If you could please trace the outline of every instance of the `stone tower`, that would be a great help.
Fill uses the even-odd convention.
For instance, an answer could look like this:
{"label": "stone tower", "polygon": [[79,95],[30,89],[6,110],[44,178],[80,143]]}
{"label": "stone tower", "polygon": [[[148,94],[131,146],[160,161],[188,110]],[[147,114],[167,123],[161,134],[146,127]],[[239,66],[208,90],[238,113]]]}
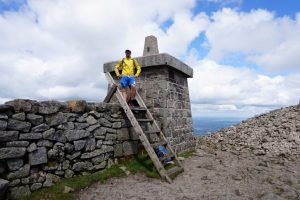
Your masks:
{"label": "stone tower", "polygon": [[159,54],[158,45],[157,39],[156,37],[151,35],[152,36],[147,36],[145,39],[144,49],[143,56],[147,56],[152,55]]}
{"label": "stone tower", "polygon": [[[144,53],[142,57],[135,57],[135,58],[142,68],[140,76],[136,79],[138,91],[143,99],[148,108],[160,125],[163,132],[168,139],[170,143],[177,152],[191,149],[195,147],[196,143],[193,133],[192,119],[188,83],[188,78],[192,78],[193,74],[193,69],[184,63],[172,56],[166,53],[159,53],[158,48],[157,38],[153,36],[149,36],[145,38]],[[105,63],[103,67],[104,72],[111,72],[114,78],[117,80],[114,72],[114,68],[118,61],[113,62]]]}

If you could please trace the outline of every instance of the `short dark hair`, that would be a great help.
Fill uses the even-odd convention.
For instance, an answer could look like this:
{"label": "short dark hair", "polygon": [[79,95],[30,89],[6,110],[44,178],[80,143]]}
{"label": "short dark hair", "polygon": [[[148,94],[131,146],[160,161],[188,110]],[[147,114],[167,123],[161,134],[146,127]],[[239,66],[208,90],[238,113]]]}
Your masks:
{"label": "short dark hair", "polygon": [[125,49],[125,53],[131,53],[131,51],[127,49],[126,51]]}

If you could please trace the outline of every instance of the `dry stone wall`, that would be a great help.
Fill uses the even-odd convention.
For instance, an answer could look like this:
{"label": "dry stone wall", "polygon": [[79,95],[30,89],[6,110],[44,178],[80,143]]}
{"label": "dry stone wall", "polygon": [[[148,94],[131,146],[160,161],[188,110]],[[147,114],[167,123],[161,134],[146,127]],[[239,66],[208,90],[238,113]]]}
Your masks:
{"label": "dry stone wall", "polygon": [[0,194],[3,199],[5,188],[8,187],[8,197],[14,199],[22,195],[27,195],[36,190],[43,187],[49,187],[62,178],[67,178],[84,173],[102,170],[110,166],[116,158],[127,156],[137,153],[140,144],[138,138],[130,128],[130,123],[126,118],[121,108],[118,104],[96,103],[87,103],[83,101],[60,102],[54,101],[37,102],[37,101],[19,99],[8,102],[4,105],[0,105],[0,174],[2,179],[0,179]]}

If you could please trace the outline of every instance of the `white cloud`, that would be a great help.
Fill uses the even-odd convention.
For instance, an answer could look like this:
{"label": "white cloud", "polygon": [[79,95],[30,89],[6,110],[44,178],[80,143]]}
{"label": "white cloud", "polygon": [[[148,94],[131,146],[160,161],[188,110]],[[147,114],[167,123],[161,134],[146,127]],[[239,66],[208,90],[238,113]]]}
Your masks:
{"label": "white cloud", "polygon": [[194,39],[198,37],[199,33],[200,33],[205,30],[208,24],[208,16],[203,13],[201,13],[193,17],[191,12],[187,11],[182,11],[184,12],[179,12],[175,14],[173,18],[174,22],[169,28],[166,32],[167,33],[163,34],[159,37],[160,42],[160,46],[166,52],[173,53],[171,54],[178,55],[182,55],[186,54],[189,43]]}
{"label": "white cloud", "polygon": [[197,0],[200,2],[207,3],[211,3],[220,4],[221,7],[232,5],[236,6],[240,6],[243,2],[243,0]]}
{"label": "white cloud", "polygon": [[[103,62],[119,59],[124,55],[123,51],[128,48],[133,51],[133,57],[142,55],[144,37],[148,35],[154,35],[158,37],[160,51],[170,53],[177,57],[187,57],[187,62],[194,67],[194,78],[190,80],[190,92],[193,105],[193,111],[197,113],[230,113],[235,114],[245,112],[253,114],[284,105],[295,104],[300,96],[300,75],[296,73],[284,76],[271,77],[245,67],[237,68],[218,64],[217,60],[231,53],[240,53],[245,54],[246,58],[268,69],[276,70],[285,69],[295,69],[300,64],[294,52],[299,52],[299,41],[300,13],[294,20],[287,17],[283,18],[275,18],[273,14],[264,10],[257,10],[247,13],[226,9],[216,12],[211,18],[204,13],[193,15],[192,10],[197,0],[155,0],[151,1],[115,0],[110,1],[98,0],[83,1],[77,0],[31,0],[17,12],[5,12],[0,15],[0,103],[15,98],[28,98],[41,100],[50,99],[64,100],[69,99],[85,99],[89,101],[100,101],[106,94],[107,82],[102,71]],[[207,37],[207,42],[211,48],[208,58],[199,61],[197,57],[188,55],[188,48],[191,42],[204,30]],[[173,22],[165,31],[161,26],[168,20]]]}
{"label": "white cloud", "polygon": [[[102,66],[104,62],[120,59],[124,56],[124,49],[132,49],[134,57],[142,55],[144,36],[155,34],[159,39],[161,52],[168,52],[175,55],[184,54],[190,42],[205,28],[207,17],[202,14],[193,16],[190,10],[195,4],[194,0],[181,1],[166,0],[162,2],[158,0],[150,1],[135,1],[129,0],[125,1],[115,0],[110,1],[98,0],[83,1],[77,0],[45,0],[39,1],[29,0],[27,5],[23,5],[18,12],[7,11],[0,15],[0,36],[1,40],[0,47],[0,98],[5,99],[19,98],[50,99],[84,98],[98,101],[106,95],[107,82],[102,72]],[[174,22],[166,33],[160,27],[161,23],[172,18]],[[185,24],[189,31],[185,31],[181,28]]]}
{"label": "white cloud", "polygon": [[[93,87],[93,85],[85,85],[83,86],[70,87],[62,86],[55,86],[48,89],[39,89],[37,92],[38,95],[47,99],[58,99],[56,98],[63,99],[93,99],[95,98],[95,94],[101,94],[106,93],[106,89],[98,88]],[[102,99],[98,99],[99,102]]]}
{"label": "white cloud", "polygon": [[274,14],[268,11],[259,9],[248,12],[240,12],[227,8],[225,8],[213,14],[212,21],[206,31],[207,41],[210,46],[209,58],[220,60],[228,55],[236,53],[245,55],[246,59],[255,63],[269,70],[284,70],[299,71],[300,61],[298,58],[298,52],[300,52],[300,13],[297,14],[295,19],[291,19],[290,17],[280,17],[276,18]]}
{"label": "white cloud", "polygon": [[296,74],[285,76],[279,76],[271,77],[261,74],[254,70],[244,67],[237,68],[235,67],[218,64],[214,61],[206,59],[196,62],[194,60],[194,77],[189,79],[190,93],[193,105],[193,109],[198,109],[198,114],[203,112],[212,111],[224,113],[224,115],[229,114],[236,113],[250,116],[256,114],[287,105],[297,104],[300,96],[300,74]]}
{"label": "white cloud", "polygon": [[231,118],[243,119],[251,117],[259,114],[264,113],[277,108],[279,108],[275,106],[273,107],[262,107],[252,106],[236,107],[235,105],[229,104],[224,105],[210,104],[191,104],[192,109],[193,113],[193,117],[206,117],[204,118],[211,117],[226,118],[230,117]]}

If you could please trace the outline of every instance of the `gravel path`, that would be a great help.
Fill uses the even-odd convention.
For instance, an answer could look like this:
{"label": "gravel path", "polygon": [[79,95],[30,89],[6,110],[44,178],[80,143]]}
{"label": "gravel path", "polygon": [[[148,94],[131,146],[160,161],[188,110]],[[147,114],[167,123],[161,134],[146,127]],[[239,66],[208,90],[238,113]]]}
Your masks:
{"label": "gravel path", "polygon": [[116,200],[120,199],[145,200],[155,200],[159,199],[168,200],[207,199],[211,200],[216,199],[226,199],[230,200],[241,199],[257,199],[270,200],[283,199],[296,200],[300,199],[300,158],[270,157],[266,156],[256,156],[252,154],[248,154],[236,155],[228,152],[207,150],[206,151],[198,149],[195,155],[184,161],[185,172],[179,175],[171,185],[160,180],[148,178],[141,174],[130,175],[124,178],[114,178],[107,181],[103,184],[97,183],[83,190],[78,193],[77,199],[82,200]]}

